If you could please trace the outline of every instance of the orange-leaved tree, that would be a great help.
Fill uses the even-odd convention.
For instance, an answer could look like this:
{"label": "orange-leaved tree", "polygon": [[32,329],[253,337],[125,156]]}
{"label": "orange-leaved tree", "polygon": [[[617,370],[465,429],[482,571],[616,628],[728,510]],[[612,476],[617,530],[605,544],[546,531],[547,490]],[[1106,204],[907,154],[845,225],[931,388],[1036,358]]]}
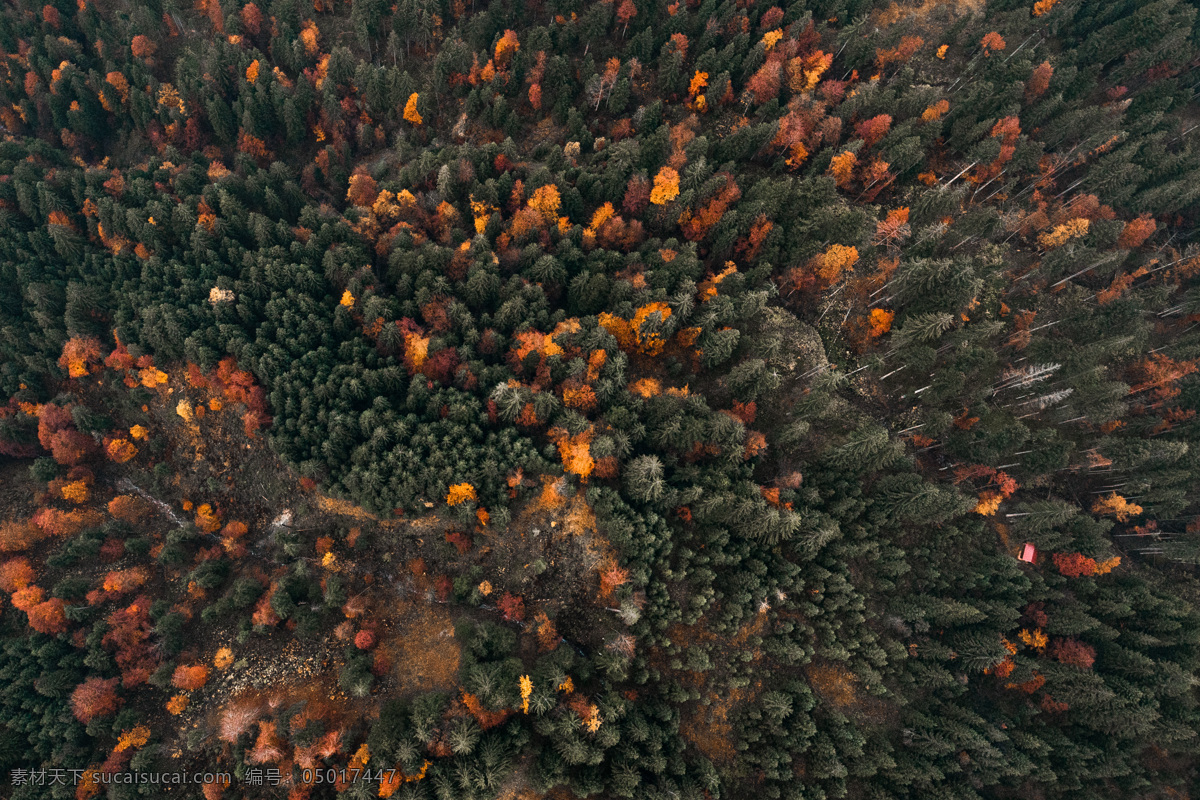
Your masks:
{"label": "orange-leaved tree", "polygon": [[209,672],[208,667],[202,664],[198,664],[193,666],[181,665],[176,668],[172,676],[172,686],[187,691],[198,690],[207,683]]}
{"label": "orange-leaved tree", "polygon": [[22,557],[9,560],[0,565],[0,590],[10,594],[31,584],[36,574],[28,559]]}
{"label": "orange-leaved tree", "polygon": [[98,366],[101,359],[101,345],[97,338],[89,336],[87,337],[71,337],[64,345],[58,364],[72,378],[84,377],[92,372]]}
{"label": "orange-leaved tree", "polygon": [[423,119],[417,108],[419,94],[415,92],[411,94],[406,103],[403,112],[403,116],[404,120],[414,125],[422,125]]}
{"label": "orange-leaved tree", "polygon": [[512,29],[506,29],[504,33],[497,43],[494,52],[494,62],[496,67],[502,70],[506,68],[513,55],[518,51],[520,46],[517,35]]}

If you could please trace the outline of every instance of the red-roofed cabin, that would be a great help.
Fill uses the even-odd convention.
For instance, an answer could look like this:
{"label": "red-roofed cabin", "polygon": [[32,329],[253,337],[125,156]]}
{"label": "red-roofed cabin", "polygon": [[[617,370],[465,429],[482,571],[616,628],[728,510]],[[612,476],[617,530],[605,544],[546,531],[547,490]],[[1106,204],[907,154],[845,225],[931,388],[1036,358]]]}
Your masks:
{"label": "red-roofed cabin", "polygon": [[1030,563],[1035,563],[1037,554],[1035,545],[1029,542],[1025,543],[1019,556],[1019,560]]}

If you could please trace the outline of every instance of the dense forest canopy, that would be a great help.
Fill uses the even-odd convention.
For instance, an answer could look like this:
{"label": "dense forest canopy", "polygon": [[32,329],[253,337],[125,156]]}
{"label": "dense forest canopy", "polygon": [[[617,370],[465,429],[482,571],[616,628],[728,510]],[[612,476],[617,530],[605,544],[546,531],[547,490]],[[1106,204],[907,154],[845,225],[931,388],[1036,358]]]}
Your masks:
{"label": "dense forest canopy", "polygon": [[[229,778],[173,790],[176,797],[390,797],[425,800],[617,797],[916,800],[1186,798],[1200,792],[1200,418],[1200,246],[1194,238],[1200,187],[1200,9],[1195,2],[772,0],[255,0],[13,0],[0,11],[0,763],[12,799],[161,796],[162,787],[112,782],[122,772],[227,771]],[[55,785],[28,770],[82,771]]]}

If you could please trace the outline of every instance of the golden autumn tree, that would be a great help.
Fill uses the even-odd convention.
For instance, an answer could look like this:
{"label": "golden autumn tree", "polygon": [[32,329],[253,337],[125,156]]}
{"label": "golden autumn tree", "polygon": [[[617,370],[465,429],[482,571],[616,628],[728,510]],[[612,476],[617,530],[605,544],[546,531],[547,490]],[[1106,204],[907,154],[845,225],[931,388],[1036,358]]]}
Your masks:
{"label": "golden autumn tree", "polygon": [[846,151],[832,158],[830,165],[830,172],[839,188],[847,188],[852,177],[853,171],[857,163],[857,157],[853,151]]}
{"label": "golden autumn tree", "polygon": [[1090,222],[1086,217],[1080,217],[1068,221],[1055,227],[1051,231],[1044,233],[1038,237],[1038,244],[1047,249],[1061,246],[1071,240],[1085,235],[1089,232]]}
{"label": "golden autumn tree", "polygon": [[596,466],[590,451],[590,445],[595,432],[591,426],[579,434],[571,435],[565,430],[557,427],[551,429],[548,434],[552,442],[556,444],[562,460],[564,470],[586,479]]}
{"label": "golden autumn tree", "polygon": [[553,184],[547,184],[536,189],[528,203],[528,207],[538,213],[548,223],[555,223],[561,203],[561,197],[557,186]]}
{"label": "golden autumn tree", "polygon": [[659,205],[664,205],[679,196],[679,173],[671,167],[664,167],[659,170],[654,179],[653,189],[651,190],[649,199],[652,204]]}
{"label": "golden autumn tree", "polygon": [[1114,492],[1095,501],[1091,509],[1093,513],[1104,515],[1111,515],[1121,522],[1127,522],[1131,515],[1140,515],[1144,509],[1139,505],[1129,502],[1122,496]]}
{"label": "golden autumn tree", "polygon": [[455,506],[467,502],[473,502],[477,500],[475,488],[469,483],[464,482],[450,486],[446,499],[448,505]]}
{"label": "golden autumn tree", "polygon": [[111,439],[104,448],[109,459],[115,463],[120,464],[127,462],[136,457],[138,450],[129,440],[121,438]]}
{"label": "golden autumn tree", "polygon": [[856,247],[836,244],[830,246],[828,250],[818,258],[817,272],[822,281],[833,284],[843,272],[851,270],[860,258]]}
{"label": "golden autumn tree", "polygon": [[319,30],[317,26],[312,20],[308,20],[304,25],[300,35],[306,54],[311,57],[316,55],[319,50],[318,42]]}

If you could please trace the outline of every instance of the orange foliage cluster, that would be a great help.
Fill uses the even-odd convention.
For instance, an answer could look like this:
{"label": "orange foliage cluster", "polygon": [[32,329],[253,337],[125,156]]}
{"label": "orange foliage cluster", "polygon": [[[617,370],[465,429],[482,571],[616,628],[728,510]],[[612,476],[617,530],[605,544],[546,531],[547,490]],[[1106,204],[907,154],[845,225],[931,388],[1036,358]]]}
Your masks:
{"label": "orange foliage cluster", "polygon": [[137,566],[128,569],[108,572],[105,577],[101,589],[92,591],[87,594],[87,601],[91,606],[117,597],[121,594],[132,591],[141,587],[149,580],[149,574],[145,567]]}
{"label": "orange foliage cluster", "polygon": [[562,640],[553,622],[543,611],[539,611],[533,618],[533,627],[539,643],[539,648],[544,652],[549,652],[555,649]]}
{"label": "orange foliage cluster", "polygon": [[14,607],[19,610],[29,612],[27,611],[45,600],[45,593],[43,589],[36,585],[30,585],[21,588],[13,592],[10,599]]}
{"label": "orange foliage cluster", "polygon": [[568,381],[563,384],[562,393],[564,405],[569,408],[574,408],[586,411],[596,408],[597,399],[594,390],[590,387],[578,381]]}
{"label": "orange foliage cluster", "polygon": [[755,431],[748,431],[743,456],[743,460],[748,460],[760,454],[766,450],[768,446],[765,436],[761,432]]}
{"label": "orange foliage cluster", "polygon": [[536,189],[528,203],[528,207],[539,213],[548,224],[556,221],[561,202],[560,192],[555,184],[547,184]]}
{"label": "orange foliage cluster", "polygon": [[864,142],[865,147],[873,147],[890,129],[893,119],[889,114],[880,114],[859,123],[855,126],[855,132]]}
{"label": "orange foliage cluster", "polygon": [[1053,76],[1054,71],[1052,66],[1049,61],[1045,61],[1035,67],[1025,87],[1025,96],[1026,100],[1030,100],[1035,99],[1043,94],[1048,90],[1050,81]]}
{"label": "orange foliage cluster", "polygon": [[1094,559],[1084,556],[1079,553],[1054,553],[1052,559],[1060,573],[1067,577],[1081,577],[1107,574],[1120,564],[1120,557],[1114,557],[1099,563]]}
{"label": "orange foliage cluster", "polygon": [[909,216],[909,207],[902,207],[889,211],[884,219],[877,223],[874,242],[877,246],[881,245],[890,247],[898,245],[906,239],[911,232],[908,222]]}
{"label": "orange foliage cluster", "polygon": [[981,45],[984,49],[985,56],[990,55],[991,51],[1003,51],[1006,47],[1006,42],[997,32],[993,31],[986,34],[981,40]]}
{"label": "orange foliage cluster", "polygon": [[492,711],[485,709],[477,696],[464,691],[461,697],[461,703],[465,708],[476,720],[485,731],[502,723],[513,713],[511,709],[506,709],[499,711]]}
{"label": "orange foliage cluster", "polygon": [[633,382],[628,386],[628,390],[633,394],[646,399],[661,394],[662,390],[661,382],[657,379],[653,378],[642,378]]}
{"label": "orange foliage cluster", "polygon": [[40,527],[31,520],[24,521],[8,521],[0,522],[0,552],[19,552],[27,549],[49,534],[44,532]]}
{"label": "orange foliage cluster", "polygon": [[410,96],[406,102],[403,112],[403,119],[408,122],[414,125],[422,125],[423,119],[417,108],[417,104],[419,99],[419,94],[414,92]]}
{"label": "orange foliage cluster", "polygon": [[118,495],[109,501],[107,508],[110,515],[117,519],[132,523],[139,522],[152,511],[149,503],[138,497],[131,495]]}
{"label": "orange foliage cluster", "polygon": [[271,600],[278,587],[276,583],[272,583],[267,592],[264,593],[256,604],[255,609],[251,617],[252,623],[256,626],[272,627],[276,625],[281,621],[280,617],[276,614],[271,605]]}
{"label": "orange foliage cluster", "polygon": [[134,444],[126,439],[122,438],[110,439],[106,444],[105,450],[109,459],[115,463],[120,464],[125,463],[136,457],[138,450]]}
{"label": "orange foliage cluster", "polygon": [[[267,403],[266,394],[262,387],[255,384],[253,375],[248,371],[238,369],[236,360],[230,356],[219,362],[217,368],[205,376],[193,365],[189,364],[187,368],[187,381],[192,387],[208,389],[210,398],[218,398],[226,402],[243,404],[247,409],[242,418],[244,431],[247,436],[253,438],[259,429],[270,424],[271,418],[267,413]],[[213,411],[223,407],[219,404]]]}
{"label": "orange foliage cluster", "polygon": [[259,722],[259,733],[253,745],[247,754],[247,762],[254,764],[262,764],[280,761],[284,757],[286,744],[280,737],[277,722],[264,720]]}
{"label": "orange foliage cluster", "polygon": [[599,318],[600,324],[616,338],[621,349],[627,353],[656,356],[661,353],[666,342],[661,333],[656,330],[644,330],[645,325],[652,320],[663,322],[672,315],[671,308],[664,302],[659,301],[639,307],[632,320],[628,321],[607,312],[600,314]]}
{"label": "orange foliage cluster", "polygon": [[949,101],[942,99],[926,108],[921,117],[923,121],[930,122],[939,120],[943,115],[949,111]]}
{"label": "orange foliage cluster", "polygon": [[96,445],[92,437],[78,431],[74,426],[74,422],[69,409],[63,408],[51,403],[36,407],[38,419],[38,439],[43,448],[49,451],[57,463],[69,466],[74,466],[90,458],[96,451]]}
{"label": "orange foliage cluster", "polygon": [[131,730],[122,733],[119,737],[115,750],[120,751],[127,750],[145,745],[149,740],[151,732],[149,728],[145,726],[137,726]]}
{"label": "orange foliage cluster", "polygon": [[89,481],[81,480],[76,480],[66,483],[61,486],[61,494],[64,499],[76,504],[80,504],[85,503],[89,499],[90,493]]}
{"label": "orange foliage cluster", "polygon": [[216,513],[209,503],[205,503],[198,506],[194,521],[198,529],[205,533],[214,533],[221,529],[221,524]]}
{"label": "orange foliage cluster", "polygon": [[[63,632],[67,629],[67,619],[65,613],[65,602],[59,598],[50,599],[35,603],[26,603],[23,609],[26,613],[30,627],[40,633],[48,635],[56,635]],[[14,606],[20,608],[15,594],[12,602]],[[38,587],[27,587],[26,591]]]}
{"label": "orange foliage cluster", "polygon": [[1005,684],[1005,688],[1018,690],[1027,694],[1032,694],[1039,689],[1045,684],[1046,680],[1044,676],[1036,671],[1033,671],[1033,676],[1027,681],[1020,683],[1009,683]]}
{"label": "orange foliage cluster", "polygon": [[600,597],[604,600],[610,599],[617,588],[627,583],[629,576],[629,571],[621,567],[612,559],[607,559],[599,565],[598,569],[600,580]]}
{"label": "orange foliage cluster", "polygon": [[520,46],[517,35],[512,29],[506,29],[504,33],[497,43],[494,52],[494,62],[497,68],[501,69],[505,69],[514,54],[518,51]]}
{"label": "orange foliage cluster", "polygon": [[1045,648],[1048,642],[1048,637],[1040,628],[1036,628],[1032,631],[1023,628],[1018,635],[1021,641],[1029,647],[1040,652]]}
{"label": "orange foliage cluster", "polygon": [[860,258],[856,247],[834,244],[824,253],[814,259],[814,265],[817,276],[823,284],[828,285],[834,283],[844,271],[850,271]]}
{"label": "orange foliage cluster", "polygon": [[138,35],[133,37],[131,44],[131,51],[134,57],[141,59],[151,56],[156,50],[156,46],[153,41],[144,35]]}
{"label": "orange foliage cluster", "polygon": [[[1001,147],[996,159],[974,171],[967,177],[969,181],[976,184],[980,184],[999,177],[1005,166],[1012,158],[1015,153],[1016,145],[1021,134],[1018,116],[1006,116],[997,121],[990,133],[990,137],[1001,139]],[[1086,231],[1086,222],[1084,232]]]}
{"label": "orange foliage cluster", "polygon": [[895,48],[885,49],[876,49],[876,62],[879,70],[883,70],[890,64],[894,62],[904,63],[924,45],[924,40],[918,36],[907,35],[902,37],[899,43]]}
{"label": "orange foliage cluster", "polygon": [[261,31],[264,18],[260,9],[253,3],[248,3],[240,10],[239,14],[242,24],[243,30],[251,36],[258,36]]}
{"label": "orange foliage cluster", "polygon": [[20,558],[7,561],[0,565],[0,589],[10,594],[18,590],[29,586],[36,576],[34,569],[28,560],[24,558]]}
{"label": "orange foliage cluster", "polygon": [[1108,288],[1097,291],[1096,298],[1099,305],[1106,305],[1120,298],[1132,285],[1136,279],[1148,273],[1146,267],[1140,267],[1133,272],[1120,274],[1114,277]]}
{"label": "orange foliage cluster", "polygon": [[868,336],[871,338],[877,338],[887,333],[891,330],[892,324],[895,316],[895,312],[885,309],[877,308],[871,311],[868,320]]}
{"label": "orange foliage cluster", "polygon": [[1130,395],[1137,394],[1148,390],[1157,402],[1161,403],[1180,394],[1181,390],[1176,384],[1182,378],[1197,371],[1198,367],[1197,361],[1176,361],[1161,353],[1153,353],[1135,365],[1131,370],[1134,380]]}
{"label": "orange foliage cluster", "polygon": [[578,434],[571,436],[563,428],[554,427],[547,432],[550,439],[557,445],[564,468],[568,472],[578,475],[585,480],[592,472],[595,466],[595,462],[590,453],[590,444],[594,434],[594,429],[590,427]]}
{"label": "orange foliage cluster", "polygon": [[319,49],[318,44],[319,29],[312,20],[307,20],[300,34],[300,38],[304,46],[306,54],[310,57],[316,55]]}
{"label": "orange foliage cluster", "polygon": [[79,378],[88,375],[98,367],[101,360],[99,339],[88,337],[73,337],[65,343],[58,364],[72,378]]}
{"label": "orange foliage cluster", "polygon": [[991,674],[1001,678],[1007,678],[1013,671],[1015,667],[1015,663],[1010,656],[1006,656],[1003,660],[998,663],[988,667],[983,670],[984,674]]}
{"label": "orange foliage cluster", "polygon": [[249,155],[258,159],[268,159],[272,157],[272,152],[268,150],[263,140],[248,133],[243,129],[239,131],[237,145],[239,152]]}
{"label": "orange foliage cluster", "polygon": [[740,189],[731,174],[722,173],[726,183],[693,214],[686,210],[680,219],[685,238],[691,241],[700,241],[724,215],[730,206],[741,197]]}
{"label": "orange foliage cluster", "polygon": [[83,510],[63,511],[52,508],[43,508],[34,514],[31,521],[40,528],[44,536],[53,536],[68,537],[73,536],[87,527],[100,525],[103,521],[103,516],[98,512],[91,510]]}
{"label": "orange foliage cluster", "polygon": [[855,153],[851,151],[846,151],[832,158],[829,169],[839,188],[847,189],[852,178],[854,168],[857,164],[857,157]]}
{"label": "orange foliage cluster", "polygon": [[364,171],[357,171],[349,178],[349,186],[346,199],[351,205],[369,208],[373,206],[379,194],[377,183],[371,176]]}

